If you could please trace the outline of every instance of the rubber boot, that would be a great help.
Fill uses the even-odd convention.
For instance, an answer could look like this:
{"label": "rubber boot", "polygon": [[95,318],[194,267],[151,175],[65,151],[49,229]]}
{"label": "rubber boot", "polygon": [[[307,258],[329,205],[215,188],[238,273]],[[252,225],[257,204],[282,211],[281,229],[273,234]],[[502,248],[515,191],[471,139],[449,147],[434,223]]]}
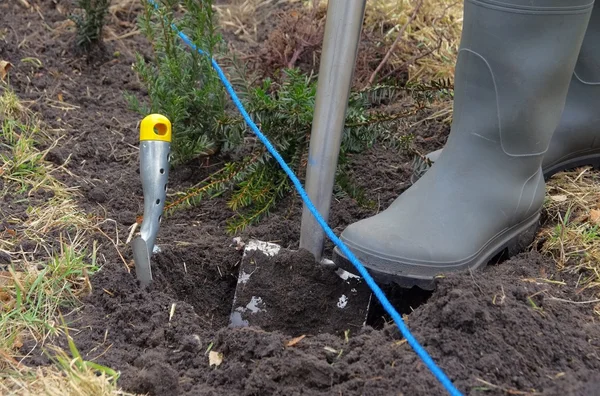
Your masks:
{"label": "rubber boot", "polygon": [[[548,150],[544,157],[542,167],[546,180],[558,172],[580,166],[589,165],[600,169],[600,1],[594,5],[592,13],[571,81],[564,109],[560,123],[553,136]],[[414,184],[440,156],[442,149],[428,154],[426,158],[416,157],[413,163],[413,174],[410,179]]]}
{"label": "rubber boot", "polygon": [[[557,128],[593,5],[589,0],[465,0],[463,29],[455,73],[455,90],[453,123],[446,147],[430,170],[381,213],[348,226],[341,235],[341,239],[359,259],[377,281],[384,283],[394,282],[405,287],[418,286],[425,289],[433,289],[436,276],[449,272],[480,268],[506,247],[512,255],[531,241],[539,223],[539,214],[544,200],[545,183],[541,167],[543,154],[547,151],[553,132]],[[334,263],[347,270],[357,272],[337,247],[334,251]]]}

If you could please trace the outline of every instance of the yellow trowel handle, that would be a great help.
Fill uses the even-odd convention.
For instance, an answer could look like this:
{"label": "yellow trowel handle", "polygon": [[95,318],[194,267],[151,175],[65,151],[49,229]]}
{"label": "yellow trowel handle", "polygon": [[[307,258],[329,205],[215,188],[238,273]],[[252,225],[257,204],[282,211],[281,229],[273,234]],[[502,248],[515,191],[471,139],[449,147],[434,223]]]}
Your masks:
{"label": "yellow trowel handle", "polygon": [[140,141],[162,141],[170,143],[171,141],[171,122],[165,116],[158,114],[150,114],[143,119],[140,125]]}

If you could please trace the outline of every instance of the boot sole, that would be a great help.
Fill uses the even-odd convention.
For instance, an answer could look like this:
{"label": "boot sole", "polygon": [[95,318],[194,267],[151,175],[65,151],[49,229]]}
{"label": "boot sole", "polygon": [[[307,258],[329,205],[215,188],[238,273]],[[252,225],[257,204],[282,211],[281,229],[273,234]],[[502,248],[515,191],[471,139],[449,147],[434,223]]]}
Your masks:
{"label": "boot sole", "polygon": [[576,168],[584,166],[592,166],[595,170],[600,170],[600,153],[594,153],[586,155],[573,158],[574,159],[565,160],[549,167],[545,170],[544,175],[545,180],[547,180],[555,174],[559,172]]}
{"label": "boot sole", "polygon": [[[584,166],[592,166],[595,170],[600,170],[600,153],[595,153],[591,154],[585,155],[562,161],[556,164],[551,166],[544,170],[544,178],[546,181],[551,178],[555,174],[564,171]],[[410,180],[411,184],[415,184],[416,182],[427,170],[424,166],[423,160],[417,159],[413,164],[413,172],[411,175]]]}
{"label": "boot sole", "polygon": [[[525,249],[533,242],[537,230],[539,226],[540,212],[537,213],[521,223],[506,230],[491,240],[468,263],[450,266],[452,270],[444,272],[460,272],[468,270],[476,270],[487,265],[496,256],[507,249],[509,258]],[[411,288],[415,286],[425,290],[434,290],[437,278],[443,275],[444,271],[441,266],[413,265],[377,257],[371,260],[379,264],[374,268],[359,258],[376,282],[383,284],[396,284],[403,288]],[[333,253],[333,261],[339,267],[351,273],[356,273],[356,269],[336,246]],[[411,270],[419,266],[419,275],[410,275]]]}

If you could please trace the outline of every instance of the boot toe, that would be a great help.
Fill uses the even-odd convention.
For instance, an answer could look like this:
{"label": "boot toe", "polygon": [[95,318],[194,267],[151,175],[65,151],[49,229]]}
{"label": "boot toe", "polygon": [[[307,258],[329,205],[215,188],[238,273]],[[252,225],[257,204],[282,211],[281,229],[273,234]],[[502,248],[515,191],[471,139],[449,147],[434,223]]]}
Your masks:
{"label": "boot toe", "polygon": [[[362,220],[347,227],[343,232],[340,238],[365,267],[381,276],[394,278],[403,277],[418,279],[432,279],[440,273],[464,269],[474,253],[470,249],[452,238],[447,238],[442,241],[436,240],[433,228],[430,233],[421,225],[420,229],[409,230],[389,220],[385,212],[376,216]],[[343,256],[338,249],[337,254]]]}

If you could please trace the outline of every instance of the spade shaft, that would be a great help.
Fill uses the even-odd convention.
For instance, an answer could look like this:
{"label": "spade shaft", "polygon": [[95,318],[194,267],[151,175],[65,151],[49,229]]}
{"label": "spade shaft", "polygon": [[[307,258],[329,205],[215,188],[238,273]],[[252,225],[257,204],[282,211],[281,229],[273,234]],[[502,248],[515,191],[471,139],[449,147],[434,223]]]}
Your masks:
{"label": "spade shaft", "polygon": [[[366,0],[329,0],[328,4],[324,40],[319,72],[314,116],[311,134],[306,179],[306,190],[309,197],[322,217],[327,221],[329,213],[344,124],[353,76],[365,8]],[[324,239],[324,233],[306,206],[304,204],[301,227],[300,246],[313,254],[317,261],[321,261]]]}

